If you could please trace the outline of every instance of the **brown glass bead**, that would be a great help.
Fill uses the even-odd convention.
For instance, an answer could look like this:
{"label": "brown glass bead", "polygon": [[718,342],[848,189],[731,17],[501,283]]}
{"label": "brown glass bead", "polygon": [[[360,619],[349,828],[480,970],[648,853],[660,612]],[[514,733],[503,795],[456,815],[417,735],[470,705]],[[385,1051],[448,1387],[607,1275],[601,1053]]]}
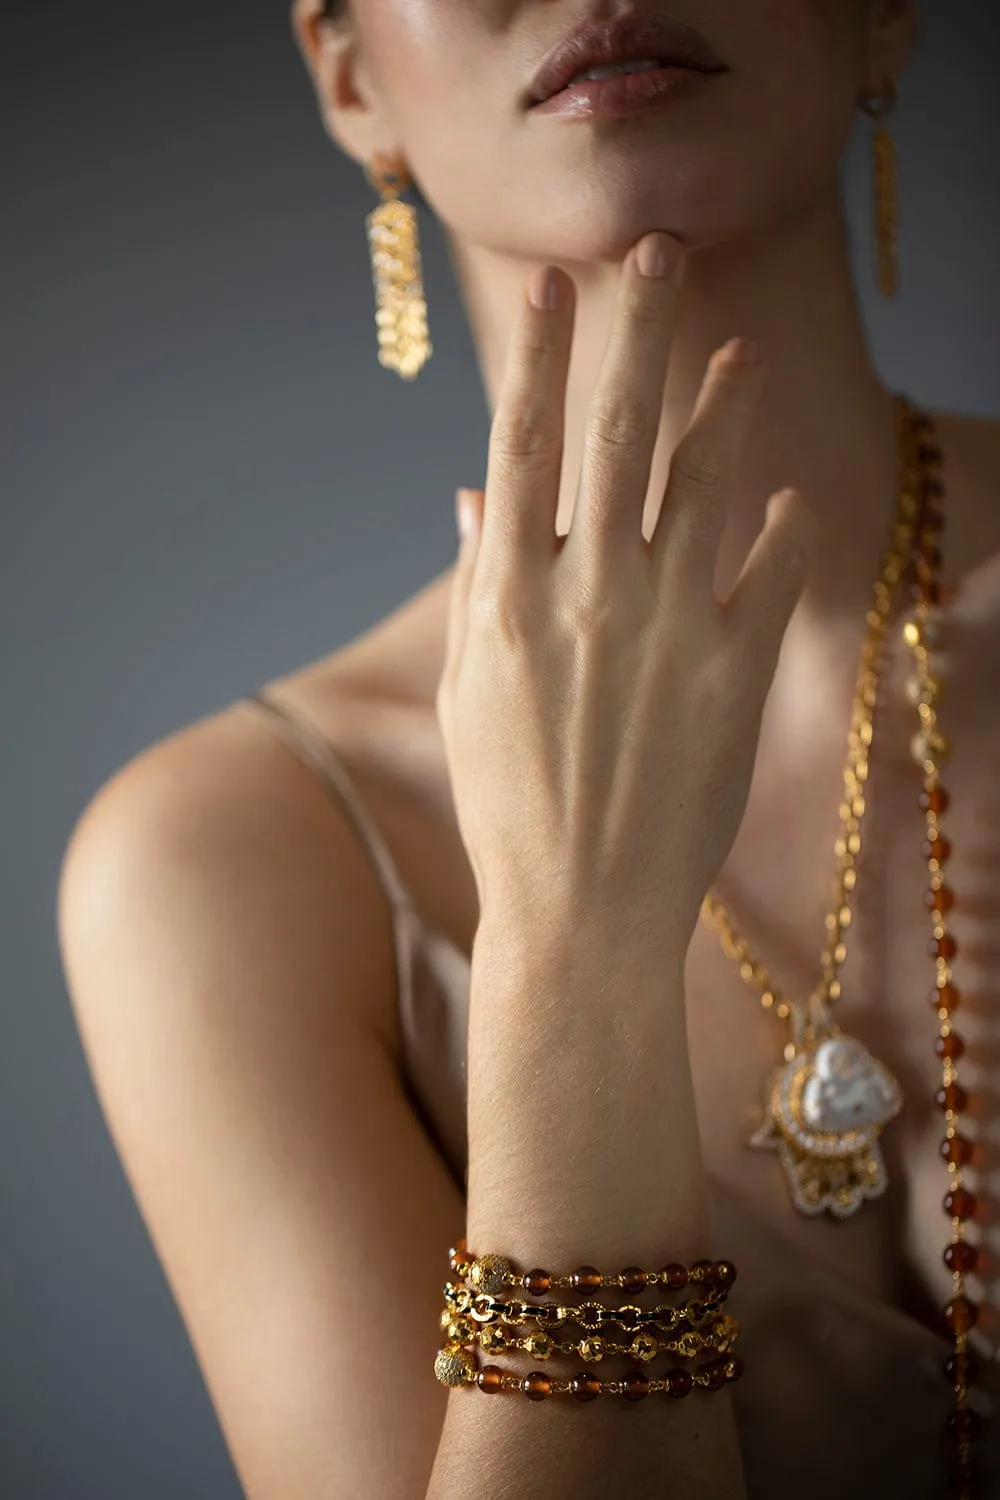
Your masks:
{"label": "brown glass bead", "polygon": [[623,1284],[623,1290],[628,1293],[639,1293],[648,1286],[648,1277],[645,1269],[633,1266],[624,1269],[621,1273]]}
{"label": "brown glass bead", "polygon": [[972,1245],[964,1241],[955,1241],[946,1247],[943,1257],[945,1265],[950,1271],[966,1274],[974,1272],[979,1264],[979,1251]]}
{"label": "brown glass bead", "polygon": [[911,596],[915,601],[926,600],[929,605],[936,606],[940,603],[940,586],[935,580],[925,582],[915,582],[911,587]]}
{"label": "brown glass bead", "polygon": [[928,911],[934,911],[949,912],[954,906],[954,892],[948,887],[943,885],[937,890],[929,889],[925,892],[924,905]]}
{"label": "brown glass bead", "polygon": [[932,939],[929,944],[929,952],[932,957],[946,959],[950,959],[957,955],[958,949],[957,942],[949,933],[940,938]]}
{"label": "brown glass bead", "polygon": [[958,1033],[952,1032],[945,1036],[939,1036],[935,1042],[935,1052],[939,1058],[955,1061],[962,1057],[967,1049],[963,1038]]}
{"label": "brown glass bead", "polygon": [[687,1396],[693,1388],[693,1378],[690,1371],[681,1367],[673,1367],[666,1373],[667,1389],[667,1394],[676,1398],[681,1398]]}
{"label": "brown glass bead", "polygon": [[710,1390],[717,1390],[722,1388],[727,1379],[726,1368],[727,1361],[723,1358],[716,1358],[698,1366],[698,1374],[704,1378]]}
{"label": "brown glass bead", "polygon": [[923,855],[925,859],[935,859],[940,864],[946,863],[951,853],[951,842],[946,838],[940,836],[934,839],[925,839],[922,846]]}
{"label": "brown glass bead", "polygon": [[968,1106],[969,1099],[966,1090],[956,1082],[940,1088],[935,1095],[935,1102],[938,1108],[944,1111],[951,1111],[957,1114],[964,1113]]}
{"label": "brown glass bead", "polygon": [[727,1380],[732,1381],[738,1380],[743,1374],[745,1368],[743,1359],[737,1353],[730,1353],[725,1359]]}
{"label": "brown glass bead", "polygon": [[948,1415],[947,1424],[950,1433],[960,1440],[971,1441],[980,1435],[982,1425],[978,1414],[969,1407],[965,1406],[954,1410]]}
{"label": "brown glass bead", "polygon": [[971,1220],[976,1213],[977,1201],[975,1195],[962,1187],[948,1191],[943,1201],[944,1212],[950,1217],[963,1221]]}
{"label": "brown glass bead", "polygon": [[465,1246],[465,1241],[459,1241],[457,1245],[449,1250],[449,1266],[453,1273],[460,1275],[473,1262],[474,1258]]}
{"label": "brown glass bead", "polygon": [[967,1332],[974,1327],[978,1317],[978,1306],[965,1297],[960,1295],[948,1303],[945,1309],[945,1318],[954,1332]]}
{"label": "brown glass bead", "polygon": [[573,1396],[580,1401],[591,1401],[601,1393],[601,1381],[589,1371],[584,1371],[576,1374],[572,1379],[571,1385]]}
{"label": "brown glass bead", "polygon": [[975,1352],[970,1349],[964,1351],[952,1353],[947,1360],[944,1367],[947,1376],[954,1386],[968,1386],[976,1382],[979,1376],[981,1366],[981,1362]]}
{"label": "brown glass bead", "polygon": [[502,1389],[501,1383],[503,1372],[498,1366],[486,1365],[479,1369],[476,1376],[476,1382],[481,1391],[488,1393],[496,1393]]}
{"label": "brown glass bead", "polygon": [[931,1003],[935,1009],[944,1010],[950,1013],[959,1008],[960,1002],[960,992],[950,982],[935,988],[931,993]]}
{"label": "brown glass bead", "polygon": [[603,1274],[592,1266],[584,1266],[579,1268],[572,1273],[572,1286],[575,1291],[590,1291],[600,1288],[603,1284]]}
{"label": "brown glass bead", "polygon": [[737,1278],[737,1268],[731,1261],[721,1260],[716,1265],[715,1285],[720,1289],[727,1290],[732,1287]]}
{"label": "brown glass bead", "polygon": [[551,1379],[540,1371],[533,1371],[523,1378],[521,1385],[521,1389],[528,1398],[535,1401],[545,1400],[551,1393]]}
{"label": "brown glass bead", "polygon": [[549,1273],[542,1269],[535,1268],[526,1273],[524,1279],[525,1290],[532,1295],[541,1295],[549,1291],[551,1287],[551,1278]]}
{"label": "brown glass bead", "polygon": [[972,1142],[959,1134],[941,1141],[940,1153],[944,1160],[955,1166],[965,1166],[971,1161],[973,1150]]}
{"label": "brown glass bead", "polygon": [[689,1280],[688,1272],[685,1266],[676,1263],[672,1263],[663,1268],[660,1275],[669,1289],[675,1291],[684,1289],[687,1285]]}
{"label": "brown glass bead", "polygon": [[632,1401],[641,1400],[649,1394],[650,1386],[650,1378],[639,1372],[631,1372],[624,1377],[622,1393],[625,1399]]}
{"label": "brown glass bead", "polygon": [[932,811],[939,816],[947,810],[950,804],[950,795],[942,785],[938,784],[929,791],[925,789],[919,795],[919,805],[923,811]]}

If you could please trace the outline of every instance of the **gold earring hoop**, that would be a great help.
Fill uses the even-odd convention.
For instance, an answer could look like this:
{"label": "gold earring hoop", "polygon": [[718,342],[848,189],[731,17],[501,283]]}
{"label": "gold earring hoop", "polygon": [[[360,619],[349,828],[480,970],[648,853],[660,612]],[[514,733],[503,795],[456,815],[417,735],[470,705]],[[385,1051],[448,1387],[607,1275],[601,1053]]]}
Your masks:
{"label": "gold earring hoop", "polygon": [[872,144],[873,160],[873,208],[875,243],[875,261],[878,284],[883,296],[891,299],[897,295],[899,286],[898,209],[898,167],[895,141],[884,123],[896,105],[897,93],[893,83],[887,79],[880,95],[863,99],[862,108],[875,122]]}
{"label": "gold earring hoop", "polygon": [[423,289],[416,208],[401,201],[397,195],[413,182],[406,170],[394,166],[389,158],[378,154],[364,168],[368,181],[383,201],[366,217],[374,287],[380,363],[406,379],[414,379],[433,352],[428,334],[426,302]]}

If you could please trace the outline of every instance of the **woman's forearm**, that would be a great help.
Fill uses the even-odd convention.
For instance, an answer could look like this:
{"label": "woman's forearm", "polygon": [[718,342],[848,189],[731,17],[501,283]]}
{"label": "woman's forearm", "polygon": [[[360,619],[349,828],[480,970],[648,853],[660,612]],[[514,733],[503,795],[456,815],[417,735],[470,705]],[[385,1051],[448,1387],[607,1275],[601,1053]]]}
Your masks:
{"label": "woman's forearm", "polygon": [[[496,1250],[522,1266],[566,1272],[585,1262],[611,1271],[633,1263],[651,1269],[708,1256],[707,1207],[686,1040],[682,943],[631,946],[599,920],[541,926],[511,914],[488,916],[480,926],[473,961],[469,1027],[469,1156],[467,1242],[475,1254]],[[605,1500],[612,1488],[699,1500],[739,1500],[745,1491],[728,1394],[696,1392],[684,1400],[652,1395],[639,1406],[610,1394],[583,1406],[564,1394],[537,1405],[516,1393],[490,1397],[464,1386],[451,1392],[427,1500],[471,1500],[475,1495],[523,1500]],[[565,1379],[586,1363],[577,1356],[558,1355],[536,1367]],[[601,1378],[616,1378],[633,1365],[621,1355],[603,1361]],[[523,1354],[511,1361],[497,1354],[489,1362],[526,1370]],[[613,1301],[619,1294],[608,1290],[592,1300]]]}

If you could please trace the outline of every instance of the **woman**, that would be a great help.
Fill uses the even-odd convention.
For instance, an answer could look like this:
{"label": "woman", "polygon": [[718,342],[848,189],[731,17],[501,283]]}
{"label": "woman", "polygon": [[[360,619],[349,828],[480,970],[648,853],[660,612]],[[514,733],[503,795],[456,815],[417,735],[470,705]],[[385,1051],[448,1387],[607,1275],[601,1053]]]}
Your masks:
{"label": "woman", "polygon": [[[81,819],[65,859],[59,908],[64,959],[83,1038],[109,1123],[192,1339],[243,1484],[252,1500],[498,1496],[936,1496],[954,1467],[967,1494],[971,1428],[994,1394],[995,1294],[973,1247],[985,1244],[996,979],[990,947],[999,883],[994,767],[1000,757],[1000,436],[996,423],[939,413],[921,427],[884,387],[870,362],[849,273],[836,170],[858,109],[890,101],[917,30],[912,0],[696,0],[670,8],[433,0],[295,0],[293,24],[332,138],[363,166],[389,158],[410,172],[447,228],[494,416],[485,488],[465,501],[472,523],[453,568],[347,647],[155,745],[108,782]],[[524,1269],[645,1268],[730,1256],[744,1379],[686,1398],[529,1401],[434,1380],[448,1248],[461,1238]],[[539,108],[568,74],[542,65],[579,23],[650,20],[649,63],[684,63],[610,88],[594,80]],[[523,1350],[481,1355],[500,1369],[570,1381],[583,1368],[641,1395],[635,1356],[573,1351],[534,1364]],[[781,1058],[809,1059],[799,1105],[826,1140],[862,1142],[831,1165],[785,1130],[767,1085]],[[951,1016],[960,989],[978,1175],[963,1178]],[[843,887],[820,992],[851,1044],[806,1009],[837,869]],[[832,857],[860,650],[868,641],[841,847]],[[574,74],[638,50],[626,25],[569,58]],[[896,575],[940,623],[911,650]],[[954,923],[945,928],[942,827],[953,844]],[[710,888],[730,929],[725,948],[699,912]],[[975,1392],[951,1300],[985,1364]],[[947,815],[937,773],[949,738]],[[990,1465],[990,1431],[971,1454]]]}

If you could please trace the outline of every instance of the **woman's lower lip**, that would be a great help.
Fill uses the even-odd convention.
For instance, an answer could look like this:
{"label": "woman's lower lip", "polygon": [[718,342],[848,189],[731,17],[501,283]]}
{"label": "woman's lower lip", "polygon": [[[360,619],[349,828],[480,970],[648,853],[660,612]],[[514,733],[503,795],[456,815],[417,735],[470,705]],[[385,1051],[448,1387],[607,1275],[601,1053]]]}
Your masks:
{"label": "woman's lower lip", "polygon": [[716,74],[678,66],[670,66],[596,80],[582,81],[566,88],[533,107],[530,112],[550,114],[582,119],[613,118],[627,115],[700,91]]}

